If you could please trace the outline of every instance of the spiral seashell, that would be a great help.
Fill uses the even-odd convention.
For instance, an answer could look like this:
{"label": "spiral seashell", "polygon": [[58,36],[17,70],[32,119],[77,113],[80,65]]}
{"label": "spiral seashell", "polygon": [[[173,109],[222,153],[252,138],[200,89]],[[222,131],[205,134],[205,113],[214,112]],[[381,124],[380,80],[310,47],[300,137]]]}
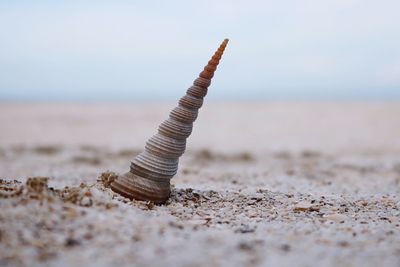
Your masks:
{"label": "spiral seashell", "polygon": [[203,104],[203,98],[205,97],[212,78],[229,39],[225,39],[193,84],[179,101],[179,105],[170,112],[169,118],[160,125],[156,134],[148,140],[145,147],[145,151],[138,155],[131,163],[130,171],[118,177],[110,186],[113,191],[131,199],[151,201],[157,203],[163,203],[169,198],[170,192],[170,179],[177,173],[179,158],[184,153],[186,146],[186,139],[191,135],[193,123],[196,119],[198,114],[198,110]]}

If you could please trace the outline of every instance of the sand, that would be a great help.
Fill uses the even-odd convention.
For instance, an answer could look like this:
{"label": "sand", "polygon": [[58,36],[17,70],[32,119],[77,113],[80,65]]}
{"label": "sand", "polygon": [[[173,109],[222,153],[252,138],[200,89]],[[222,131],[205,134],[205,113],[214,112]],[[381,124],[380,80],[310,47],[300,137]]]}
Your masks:
{"label": "sand", "polygon": [[111,172],[121,173],[128,170],[130,160],[143,149],[145,142],[155,131],[175,103],[113,104],[0,104],[0,266],[279,266],[400,266],[400,103],[396,102],[281,102],[213,103],[204,104],[188,143],[188,148],[181,160],[178,174],[172,180],[173,187],[171,199],[164,205],[128,200],[117,195],[108,188],[107,181],[115,176]]}

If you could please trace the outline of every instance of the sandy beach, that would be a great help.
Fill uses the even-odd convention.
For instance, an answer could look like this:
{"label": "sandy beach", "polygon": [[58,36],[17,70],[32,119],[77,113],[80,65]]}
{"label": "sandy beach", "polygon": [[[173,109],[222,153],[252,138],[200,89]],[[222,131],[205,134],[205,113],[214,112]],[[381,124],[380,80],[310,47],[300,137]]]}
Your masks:
{"label": "sandy beach", "polygon": [[325,102],[205,102],[187,144],[187,151],[181,159],[178,174],[171,180],[173,188],[170,200],[164,205],[126,199],[112,192],[107,185],[117,173],[127,172],[132,158],[143,150],[146,140],[151,137],[176,103],[73,104],[61,103],[46,104],[0,103],[0,266],[378,266],[400,266],[400,102]]}

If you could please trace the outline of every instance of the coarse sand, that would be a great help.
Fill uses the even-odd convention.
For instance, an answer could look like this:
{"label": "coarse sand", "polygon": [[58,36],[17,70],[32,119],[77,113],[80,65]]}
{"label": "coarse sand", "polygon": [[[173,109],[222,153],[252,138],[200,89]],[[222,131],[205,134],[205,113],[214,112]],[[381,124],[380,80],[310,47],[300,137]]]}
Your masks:
{"label": "coarse sand", "polygon": [[187,150],[181,159],[178,173],[172,180],[172,196],[165,205],[126,199],[111,191],[108,186],[118,173],[126,172],[133,157],[141,152],[147,139],[156,132],[158,124],[164,120],[175,103],[75,104],[60,103],[54,104],[0,103],[0,266],[400,266],[400,102],[322,102],[271,102],[205,103],[194,126],[193,135],[188,139]]}

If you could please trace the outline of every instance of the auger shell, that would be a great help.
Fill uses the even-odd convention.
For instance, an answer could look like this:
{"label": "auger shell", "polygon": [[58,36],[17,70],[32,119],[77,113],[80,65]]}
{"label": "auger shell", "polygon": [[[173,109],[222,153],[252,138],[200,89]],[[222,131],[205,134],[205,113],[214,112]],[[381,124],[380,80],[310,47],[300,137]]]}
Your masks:
{"label": "auger shell", "polygon": [[147,141],[144,152],[140,153],[131,163],[130,171],[118,177],[111,185],[111,189],[125,197],[132,199],[151,201],[155,203],[163,203],[169,198],[170,192],[170,180],[176,173],[178,169],[179,158],[184,153],[186,146],[186,140],[190,135],[192,131],[193,123],[196,119],[198,114],[198,110],[203,104],[203,99],[206,95],[215,71],[229,39],[225,39],[193,84],[179,101],[179,105],[171,111],[168,119],[161,123],[156,134]]}

